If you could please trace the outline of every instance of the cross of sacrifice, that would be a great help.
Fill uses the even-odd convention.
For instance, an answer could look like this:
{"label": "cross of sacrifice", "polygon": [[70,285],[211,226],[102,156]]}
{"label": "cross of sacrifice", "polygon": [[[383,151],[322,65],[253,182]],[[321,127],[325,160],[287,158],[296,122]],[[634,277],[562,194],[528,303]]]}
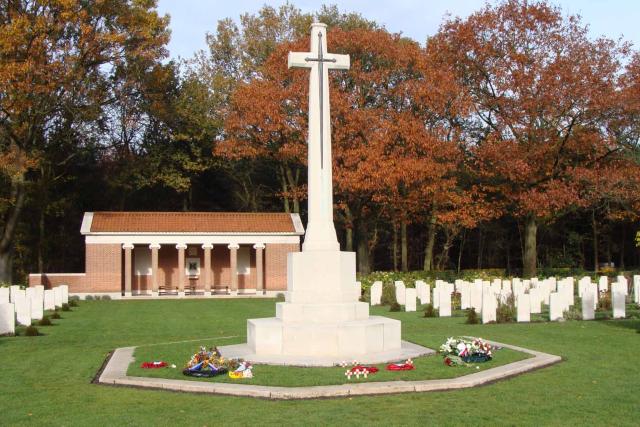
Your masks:
{"label": "cross of sacrifice", "polygon": [[[328,111],[328,71],[330,69],[347,70],[350,66],[350,59],[348,55],[331,54],[327,53],[326,40],[325,34],[327,25],[318,23],[312,24],[311,47],[311,52],[290,52],[288,58],[288,68],[312,68],[312,73],[310,79],[309,110],[310,117],[315,111],[315,106],[318,106],[319,114],[318,121],[319,129],[320,160],[321,168],[324,168],[324,147],[325,131],[324,127],[325,105]],[[317,92],[312,93],[314,76],[312,75],[317,73]],[[310,135],[314,131],[311,127],[311,116],[309,119],[310,126],[309,131]],[[327,90],[326,94],[327,102],[325,103],[325,89]],[[315,36],[317,42],[313,41]],[[324,65],[327,64],[326,71]]]}

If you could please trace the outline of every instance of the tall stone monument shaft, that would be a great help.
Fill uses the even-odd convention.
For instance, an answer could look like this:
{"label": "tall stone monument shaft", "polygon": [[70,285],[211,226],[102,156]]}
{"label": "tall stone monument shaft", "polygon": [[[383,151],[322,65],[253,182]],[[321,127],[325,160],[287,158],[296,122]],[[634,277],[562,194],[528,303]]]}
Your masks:
{"label": "tall stone monument shaft", "polygon": [[401,325],[398,320],[377,316],[369,316],[369,303],[359,301],[361,287],[356,283],[355,252],[340,252],[333,220],[331,141],[328,70],[333,69],[344,70],[349,68],[349,56],[327,53],[326,26],[315,22],[311,28],[311,52],[289,53],[288,66],[310,68],[309,93],[308,179],[309,218],[302,252],[288,253],[287,291],[285,302],[276,303],[276,317],[247,320],[247,344],[219,348],[226,357],[242,357],[255,363],[269,363],[325,366],[356,358],[363,362],[378,362],[418,356],[430,350],[401,341]]}
{"label": "tall stone monument shaft", "polygon": [[333,221],[333,197],[330,112],[329,84],[328,73],[330,69],[344,70],[349,69],[350,64],[349,55],[328,54],[327,50],[326,24],[314,23],[311,29],[310,52],[290,52],[288,58],[288,68],[310,68],[309,89],[308,141],[308,222],[302,251],[315,250],[340,250]]}

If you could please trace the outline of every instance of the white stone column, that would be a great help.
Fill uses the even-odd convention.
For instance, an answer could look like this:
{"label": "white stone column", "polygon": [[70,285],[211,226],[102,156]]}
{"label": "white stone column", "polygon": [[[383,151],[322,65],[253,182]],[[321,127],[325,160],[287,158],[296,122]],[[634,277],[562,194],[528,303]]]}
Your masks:
{"label": "white stone column", "polygon": [[264,268],[263,263],[263,252],[265,248],[265,244],[261,243],[258,243],[253,246],[256,252],[256,293],[263,292],[261,293],[266,294],[266,289],[264,285],[264,281],[263,272]]}
{"label": "white stone column", "polygon": [[152,296],[156,298],[159,294],[158,271],[158,252],[161,246],[160,244],[155,243],[149,245],[151,252],[152,276],[151,278],[152,282]]}
{"label": "white stone column", "polygon": [[124,283],[125,287],[124,294],[125,297],[132,297],[132,251],[134,247],[133,244],[127,243],[122,246],[124,253]]}
{"label": "white stone column", "polygon": [[182,298],[185,294],[184,288],[185,280],[185,251],[187,247],[186,244],[180,243],[175,246],[178,251],[178,296]]}
{"label": "white stone column", "polygon": [[237,252],[239,248],[239,244],[229,244],[228,247],[230,251],[230,267],[231,285],[230,294],[237,294],[238,288],[238,284],[237,261]]}
{"label": "white stone column", "polygon": [[204,252],[203,281],[204,279],[204,292],[205,296],[210,296],[212,293],[212,276],[213,278],[211,267],[211,255],[213,247],[212,243],[207,243],[202,245]]}

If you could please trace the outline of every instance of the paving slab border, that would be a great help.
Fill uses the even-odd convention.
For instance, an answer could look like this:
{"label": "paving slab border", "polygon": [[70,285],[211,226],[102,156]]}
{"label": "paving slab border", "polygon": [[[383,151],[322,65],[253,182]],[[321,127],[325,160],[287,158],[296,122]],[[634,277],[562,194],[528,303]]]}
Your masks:
{"label": "paving slab border", "polygon": [[288,387],[241,384],[198,382],[194,381],[157,378],[126,376],[127,370],[130,364],[135,361],[133,355],[136,347],[124,347],[115,349],[99,376],[97,383],[102,384],[168,390],[183,392],[204,393],[280,400],[326,398],[354,396],[458,390],[488,384],[558,363],[563,359],[559,356],[488,340],[490,344],[522,352],[533,357],[460,377],[449,379],[406,381],[367,382],[324,386]]}

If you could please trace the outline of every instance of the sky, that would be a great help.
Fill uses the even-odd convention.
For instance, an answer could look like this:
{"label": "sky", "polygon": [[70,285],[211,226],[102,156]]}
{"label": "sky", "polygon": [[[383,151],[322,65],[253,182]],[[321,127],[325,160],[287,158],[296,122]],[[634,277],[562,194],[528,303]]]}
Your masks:
{"label": "sky", "polygon": [[[391,32],[401,32],[406,36],[422,43],[430,36],[436,33],[445,15],[465,17],[485,4],[485,0],[332,0],[324,1],[292,0],[291,3],[305,12],[317,11],[322,4],[336,4],[341,12],[357,12],[367,18],[385,26]],[[189,58],[198,50],[206,48],[205,33],[214,33],[219,19],[232,18],[237,21],[242,13],[255,13],[266,3],[275,7],[287,2],[283,0],[267,1],[253,0],[159,0],[158,8],[160,13],[170,15],[172,36],[168,47],[172,58]],[[635,49],[640,49],[640,0],[554,0],[550,3],[560,6],[565,14],[578,14],[582,16],[583,22],[589,25],[592,38],[603,36],[614,39],[622,38],[633,43]]]}

